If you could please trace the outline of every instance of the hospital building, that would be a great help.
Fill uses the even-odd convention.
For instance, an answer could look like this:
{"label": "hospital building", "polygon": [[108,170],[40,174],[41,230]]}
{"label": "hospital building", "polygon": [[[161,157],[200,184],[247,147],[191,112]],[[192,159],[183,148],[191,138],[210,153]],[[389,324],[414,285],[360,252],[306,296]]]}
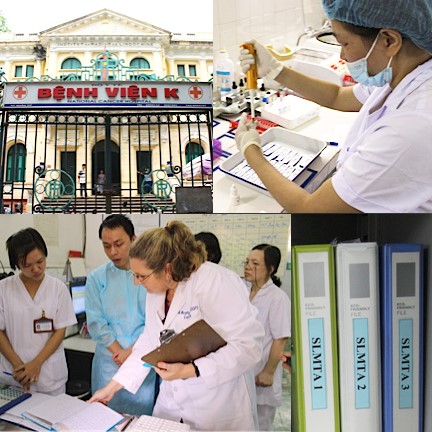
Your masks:
{"label": "hospital building", "polygon": [[[175,211],[176,187],[208,187],[211,183],[210,143],[211,135],[211,80],[213,69],[212,32],[179,34],[108,9],[104,9],[32,34],[0,33],[0,73],[2,85],[0,163],[3,168],[0,178],[2,208],[0,212],[14,210],[38,213],[53,212],[156,212]],[[106,175],[102,190],[97,188],[99,174]],[[80,178],[86,185],[80,190]],[[78,177],[84,165],[85,174]]]}

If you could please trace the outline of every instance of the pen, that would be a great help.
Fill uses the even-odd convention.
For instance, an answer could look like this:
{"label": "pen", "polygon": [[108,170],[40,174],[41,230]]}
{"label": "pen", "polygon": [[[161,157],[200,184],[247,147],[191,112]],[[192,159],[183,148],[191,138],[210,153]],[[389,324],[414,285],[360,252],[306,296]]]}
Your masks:
{"label": "pen", "polygon": [[124,427],[122,427],[121,432],[125,431],[130,424],[134,418],[134,416],[131,416],[126,423]]}
{"label": "pen", "polygon": [[4,371],[2,372],[6,375],[12,376],[13,374],[10,372]]}

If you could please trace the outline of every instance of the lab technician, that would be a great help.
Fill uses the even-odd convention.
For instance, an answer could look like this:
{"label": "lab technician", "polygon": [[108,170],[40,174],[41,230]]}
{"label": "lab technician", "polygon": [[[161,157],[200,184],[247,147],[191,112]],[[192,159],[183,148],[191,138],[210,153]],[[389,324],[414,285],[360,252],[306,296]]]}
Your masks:
{"label": "lab technician", "polygon": [[90,401],[109,401],[119,389],[124,388],[134,393],[151,369],[145,366],[140,358],[160,345],[160,334],[165,330],[173,330],[178,334],[197,321],[203,319],[225,339],[227,345],[189,364],[160,362],[155,369],[163,380],[153,413],[157,417],[189,424],[193,430],[255,430],[257,426],[255,392],[253,369],[261,356],[264,331],[257,318],[257,310],[249,303],[243,282],[235,273],[216,264],[206,261],[206,254],[203,244],[196,241],[188,228],[182,222],[172,221],[164,227],[146,231],[133,244],[130,253],[130,262],[137,283],[141,283],[147,290],[147,322],[143,333],[135,344],[131,355],[106,387],[95,394]]}
{"label": "lab technician", "polygon": [[39,232],[32,228],[26,228],[9,237],[6,243],[10,265],[13,270],[19,269],[19,274],[0,280],[0,383],[16,386],[21,385],[24,389],[54,395],[65,393],[68,372],[63,344],[66,327],[76,323],[71,297],[66,285],[59,280],[45,273],[48,253],[46,244]]}
{"label": "lab technician", "polygon": [[[236,134],[237,146],[276,200],[289,212],[432,212],[432,4],[430,0],[385,0],[378,2],[371,0],[323,0],[323,8],[330,19],[334,34],[341,46],[341,58],[346,61],[351,75],[359,83],[352,87],[340,87],[334,84],[308,77],[284,66],[273,58],[263,46],[253,40],[257,53],[256,59],[259,76],[273,79],[321,105],[341,111],[360,111],[343,145],[338,160],[335,174],[311,194],[285,178],[267,162],[262,153],[260,138],[254,127],[249,126],[243,116]],[[240,59],[244,73],[254,62],[253,56],[243,49]]]}
{"label": "lab technician", "polygon": [[248,287],[250,301],[258,310],[258,319],[264,325],[265,333],[262,358],[255,368],[255,377],[257,397],[257,408],[260,432],[273,430],[272,426],[276,412],[276,408],[282,404],[282,364],[281,359],[287,339],[290,335],[291,305],[287,294],[280,287],[282,282],[276,275],[281,259],[280,249],[270,244],[260,244],[253,247],[244,264],[244,277]]}
{"label": "lab technician", "polygon": [[[144,330],[146,319],[146,290],[135,285],[129,262],[129,251],[135,236],[134,226],[129,218],[124,215],[109,215],[100,225],[99,234],[105,253],[110,261],[91,272],[87,278],[85,304],[88,330],[92,338],[97,343],[92,365],[92,393],[105,386],[131,353],[133,345]],[[111,408],[119,412],[137,415],[146,414],[150,416],[154,407],[156,387],[158,385],[156,373],[152,370],[135,395],[123,390],[116,394],[109,404]]]}

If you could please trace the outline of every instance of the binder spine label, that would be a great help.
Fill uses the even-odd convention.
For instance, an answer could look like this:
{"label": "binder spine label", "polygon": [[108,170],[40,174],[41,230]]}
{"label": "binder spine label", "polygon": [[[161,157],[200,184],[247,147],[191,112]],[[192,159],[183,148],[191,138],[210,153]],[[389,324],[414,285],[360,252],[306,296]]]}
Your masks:
{"label": "binder spine label", "polygon": [[325,352],[324,329],[324,321],[322,318],[308,319],[309,346],[310,360],[310,375],[312,403],[312,409],[316,410],[323,409],[327,409],[327,388],[326,375]]}
{"label": "binder spine label", "polygon": [[368,318],[357,318],[353,320],[353,335],[354,357],[354,367],[355,405],[356,409],[363,409],[370,408],[370,387],[369,356],[369,343]]}
{"label": "binder spine label", "polygon": [[411,409],[414,405],[413,401],[414,397],[413,386],[413,319],[400,319],[399,322],[399,409]]}

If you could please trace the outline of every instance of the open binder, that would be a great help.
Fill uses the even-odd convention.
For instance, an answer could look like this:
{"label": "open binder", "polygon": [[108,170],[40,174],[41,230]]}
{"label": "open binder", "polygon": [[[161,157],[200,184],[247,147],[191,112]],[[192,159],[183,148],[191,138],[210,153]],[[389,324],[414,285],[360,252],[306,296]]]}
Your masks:
{"label": "open binder", "polygon": [[140,358],[145,362],[157,367],[158,362],[175,363],[189,363],[192,361],[216,351],[220,348],[226,345],[226,341],[209,325],[203,320],[199,320],[178,334],[177,334],[168,341],[149,353]]}

